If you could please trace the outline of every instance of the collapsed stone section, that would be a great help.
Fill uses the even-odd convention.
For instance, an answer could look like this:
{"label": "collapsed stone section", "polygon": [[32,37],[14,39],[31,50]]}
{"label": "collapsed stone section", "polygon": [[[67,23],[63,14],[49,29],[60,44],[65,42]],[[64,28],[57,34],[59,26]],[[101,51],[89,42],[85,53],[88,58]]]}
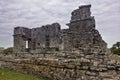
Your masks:
{"label": "collapsed stone section", "polygon": [[[80,48],[85,49],[93,49],[91,48],[96,49],[93,47],[98,47],[102,49],[100,50],[102,50],[106,49],[106,45],[107,45],[102,39],[101,35],[99,34],[98,30],[95,29],[95,20],[93,16],[91,16],[91,14],[90,9],[91,5],[87,5],[83,6],[80,6],[79,9],[77,9],[72,12],[72,16],[70,22],[71,23],[66,24],[70,27],[69,28],[66,32],[63,32],[67,35],[63,37],[65,38],[64,42],[65,40],[64,44],[67,45],[69,45],[64,47],[66,48],[64,49],[82,49]],[[67,47],[69,46],[69,48]]]}
{"label": "collapsed stone section", "polygon": [[95,50],[96,47],[102,52],[106,50],[106,48],[107,44],[103,41],[101,36],[98,31],[98,30],[95,29],[95,20],[93,16],[91,16],[91,12],[90,11],[91,5],[82,5],[84,6],[80,6],[79,9],[77,9],[72,12],[72,16],[70,22],[70,23],[66,24],[70,27],[67,29],[62,29],[61,31],[60,25],[58,23],[54,23],[50,25],[46,25],[41,27],[29,29],[27,28],[19,27],[15,28],[14,39],[14,44],[15,50],[16,52],[20,52],[25,51],[25,42],[27,39],[28,43],[28,47],[33,53],[35,52],[40,53],[42,51],[51,50],[60,51],[58,50],[65,51],[82,50],[87,50],[91,51]]}

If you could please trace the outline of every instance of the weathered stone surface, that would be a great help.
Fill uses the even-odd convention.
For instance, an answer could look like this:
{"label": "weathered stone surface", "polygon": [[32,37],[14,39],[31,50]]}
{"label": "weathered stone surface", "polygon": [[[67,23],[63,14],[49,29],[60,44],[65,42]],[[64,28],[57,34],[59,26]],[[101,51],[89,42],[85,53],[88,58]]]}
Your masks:
{"label": "weathered stone surface", "polygon": [[3,53],[4,48],[2,47],[0,47],[0,54]]}
{"label": "weathered stone surface", "polygon": [[[53,80],[84,80],[90,80],[88,79],[97,80],[119,80],[119,75],[120,77],[118,70],[114,69],[114,68],[111,70],[110,71],[108,67],[105,67],[110,65],[105,64],[107,65],[100,64],[102,65],[93,65],[94,62],[90,60],[83,58],[69,59],[65,58],[61,59],[60,57],[52,58],[44,58],[40,56],[35,56],[37,54],[31,54],[28,53],[24,54],[20,55],[22,56],[11,54],[13,55],[1,56],[2,57],[0,61],[0,67],[4,68],[8,68],[24,72],[25,73],[31,73],[35,74],[39,76],[48,77],[52,79]],[[108,62],[109,64],[111,63],[109,62]],[[25,58],[22,57],[24,56]],[[119,63],[118,66],[119,68]],[[113,65],[116,66],[118,65]],[[16,58],[17,56],[17,60]],[[33,57],[34,56],[34,59]],[[112,66],[112,63],[111,64]]]}

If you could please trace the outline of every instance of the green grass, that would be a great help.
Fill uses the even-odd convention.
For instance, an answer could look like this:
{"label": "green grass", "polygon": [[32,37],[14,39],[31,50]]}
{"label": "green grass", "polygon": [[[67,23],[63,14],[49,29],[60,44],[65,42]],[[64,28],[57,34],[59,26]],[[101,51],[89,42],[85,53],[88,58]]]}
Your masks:
{"label": "green grass", "polygon": [[12,70],[4,69],[0,69],[0,80],[47,80],[42,78],[41,78],[31,75],[29,75],[22,73]]}

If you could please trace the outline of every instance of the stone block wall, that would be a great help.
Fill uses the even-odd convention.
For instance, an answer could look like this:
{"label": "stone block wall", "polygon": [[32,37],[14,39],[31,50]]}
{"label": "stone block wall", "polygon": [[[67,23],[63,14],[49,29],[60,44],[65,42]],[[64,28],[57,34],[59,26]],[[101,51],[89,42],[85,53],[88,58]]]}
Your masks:
{"label": "stone block wall", "polygon": [[[14,51],[15,53],[20,52],[26,52],[26,48],[28,47],[29,49],[31,46],[31,29],[23,27],[16,27],[14,30],[14,36],[13,34],[14,38]],[[28,41],[28,45],[27,43]]]}
{"label": "stone block wall", "polygon": [[49,52],[51,51],[39,54],[25,53],[21,55],[22,54],[15,54],[4,56],[0,56],[0,67],[3,68],[7,68],[12,69],[23,72],[29,74],[34,74],[38,76],[41,76],[50,78],[52,80],[120,80],[120,62],[116,62],[112,60],[110,60],[107,56],[107,54],[99,53],[101,52],[97,53],[81,52],[77,51],[73,52]]}
{"label": "stone block wall", "polygon": [[36,46],[35,47],[36,49],[45,48],[55,48],[53,47],[59,48],[60,42],[59,44],[60,40],[59,42],[60,38],[59,40],[60,34],[60,29],[61,31],[60,26],[58,23],[54,23],[51,25],[46,25],[38,28],[34,28],[35,31],[32,33],[37,35],[33,35],[32,38],[32,40],[34,36],[36,36],[35,39],[36,45],[35,43]]}

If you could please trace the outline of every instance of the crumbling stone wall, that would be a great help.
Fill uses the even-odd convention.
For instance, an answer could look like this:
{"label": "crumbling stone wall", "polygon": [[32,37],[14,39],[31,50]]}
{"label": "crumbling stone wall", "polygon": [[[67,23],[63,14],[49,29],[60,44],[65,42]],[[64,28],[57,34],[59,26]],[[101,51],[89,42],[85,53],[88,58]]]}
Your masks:
{"label": "crumbling stone wall", "polygon": [[52,49],[59,50],[60,45],[59,47],[60,43],[61,45],[60,33],[60,29],[61,31],[60,26],[58,23],[54,23],[50,25],[46,25],[41,27],[29,29],[30,28],[20,27],[16,27],[14,30],[14,53],[17,53],[26,52],[26,48],[27,50],[26,46],[26,44],[27,46],[26,41],[28,41],[28,47],[31,51],[38,52],[43,50],[47,50],[48,48],[48,50]]}
{"label": "crumbling stone wall", "polygon": [[0,54],[3,53],[4,49],[3,47],[0,47]]}
{"label": "crumbling stone wall", "polygon": [[107,55],[101,52],[94,52],[92,53],[88,51],[84,51],[83,49],[83,52],[79,51],[75,51],[71,52],[72,51],[59,52],[47,51],[44,53],[38,53],[34,54],[26,53],[20,53],[4,56],[0,56],[0,67],[5,68],[13,69],[16,70],[29,74],[31,73],[36,75],[39,76],[47,77],[51,79],[52,80],[120,80],[120,62],[115,62],[114,60],[110,60]]}
{"label": "crumbling stone wall", "polygon": [[[95,20],[93,16],[91,16],[91,14],[90,9],[91,5],[87,5],[83,6],[80,6],[79,9],[77,9],[72,12],[72,16],[70,21],[71,22],[67,24],[69,27],[68,31],[66,33],[67,36],[64,37],[68,37],[64,40],[66,42],[63,44],[68,45],[69,45],[69,49],[75,49],[73,48],[78,49],[84,48],[88,49],[93,48],[97,46],[101,48],[101,50],[102,50],[106,49],[106,45],[107,45],[102,39],[101,35],[99,34],[98,30],[95,29]],[[67,49],[68,49],[67,45],[66,48]]]}
{"label": "crumbling stone wall", "polygon": [[28,41],[28,48],[32,47],[31,46],[31,29],[26,28],[22,27],[16,27],[14,30],[14,36],[13,34],[14,38],[14,51],[15,53],[20,52],[26,52],[26,41]]}
{"label": "crumbling stone wall", "polygon": [[35,42],[35,46],[36,50],[43,50],[43,48],[48,48],[46,49],[55,48],[59,48],[60,42],[60,25],[57,23],[53,23],[52,25],[48,25],[37,28],[32,29],[32,37],[31,37],[33,42]]}
{"label": "crumbling stone wall", "polygon": [[[15,48],[19,47],[19,49],[23,48],[24,49],[22,45],[26,46],[25,45],[22,41],[25,41],[21,39],[31,38],[30,39],[30,48],[32,52],[39,52],[39,53],[45,49],[46,50],[50,50],[50,49],[66,51],[67,50],[71,50],[69,51],[83,49],[83,48],[88,49],[93,48],[97,46],[98,47],[103,51],[106,49],[107,44],[103,41],[101,36],[98,31],[98,30],[95,29],[95,19],[91,15],[90,9],[91,5],[83,5],[85,6],[80,6],[79,9],[73,10],[71,18],[70,23],[66,24],[70,27],[67,29],[65,29],[61,30],[60,25],[57,23],[53,23],[53,24],[40,27],[31,29],[21,28],[15,28],[14,39]],[[25,35],[24,34],[24,31],[28,31],[26,30],[31,30],[26,33],[25,37],[21,37],[15,32],[20,32],[21,30],[21,36]],[[21,45],[16,43],[18,43],[19,40],[19,43],[23,43]],[[32,36],[27,36],[27,35],[31,35]]]}

